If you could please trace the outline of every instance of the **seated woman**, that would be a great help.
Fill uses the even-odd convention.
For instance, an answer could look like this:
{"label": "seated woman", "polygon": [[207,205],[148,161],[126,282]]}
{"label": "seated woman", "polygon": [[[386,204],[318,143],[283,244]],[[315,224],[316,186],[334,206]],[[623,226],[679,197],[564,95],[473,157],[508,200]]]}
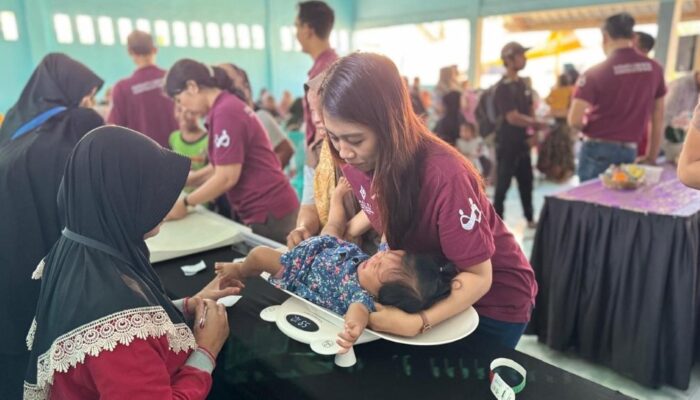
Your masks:
{"label": "seated woman", "polygon": [[88,132],[105,123],[91,107],[95,93],[104,83],[97,75],[84,65],[63,54],[53,53],[44,57],[33,73],[14,106],[10,109],[0,130],[0,246],[0,273],[4,286],[0,293],[0,303],[7,305],[0,308],[0,329],[3,338],[0,342],[0,399],[18,399],[22,397],[23,380],[29,356],[24,342],[30,326],[41,286],[31,279],[31,272],[59,238],[62,225],[56,199],[66,161],[76,143]]}
{"label": "seated woman", "polygon": [[342,240],[347,221],[343,204],[343,197],[352,190],[345,178],[341,178],[332,196],[329,219],[320,236],[309,238],[286,253],[281,251],[262,246],[254,248],[243,263],[217,263],[215,268],[223,284],[236,283],[247,277],[256,276],[265,271],[273,275],[270,282],[281,288],[291,291],[310,301],[345,317],[345,329],[340,334],[337,342],[344,354],[362,333],[369,320],[369,313],[375,311],[375,300],[385,306],[393,306],[409,313],[419,313],[450,294],[452,280],[458,273],[452,264],[441,265],[438,258],[426,255],[407,254],[401,251],[380,252],[371,257],[362,252],[356,245]]}
{"label": "seated woman", "polygon": [[232,93],[233,83],[224,70],[218,67],[211,67],[190,59],[182,59],[175,63],[165,78],[165,91],[184,109],[206,116],[209,134],[208,155],[210,166],[190,175],[186,186],[197,186],[195,190],[177,202],[169,215],[171,219],[185,218],[188,207],[212,201],[225,193],[233,210],[243,223],[249,226],[256,233],[281,243],[294,227],[299,207],[299,202],[291,185],[282,170],[260,121],[249,106]]}
{"label": "seated woman", "polygon": [[[61,236],[34,273],[41,278],[41,289],[34,319],[27,340],[31,355],[24,386],[24,399],[205,399],[212,383],[211,375],[216,357],[228,335],[228,323],[224,307],[198,297],[174,303],[167,296],[160,281],[150,264],[145,239],[156,234],[162,221],[184,187],[190,164],[188,159],[163,148],[147,137],[125,128],[111,126],[95,129],[78,143],[68,160],[58,199],[66,225]],[[215,292],[211,286],[220,284],[215,280],[210,284],[208,296],[214,298],[239,292],[237,287]],[[193,332],[185,321],[194,314],[199,322]]]}

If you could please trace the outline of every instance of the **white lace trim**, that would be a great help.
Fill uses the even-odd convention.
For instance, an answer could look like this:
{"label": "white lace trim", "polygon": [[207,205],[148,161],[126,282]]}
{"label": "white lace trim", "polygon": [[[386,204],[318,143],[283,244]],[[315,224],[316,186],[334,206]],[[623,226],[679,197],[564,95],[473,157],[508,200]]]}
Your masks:
{"label": "white lace trim", "polygon": [[153,306],[121,311],[79,327],[57,338],[46,352],[40,355],[37,362],[37,381],[36,385],[25,382],[24,389],[24,398],[32,400],[37,399],[46,399],[55,372],[65,372],[80,363],[84,362],[86,356],[96,356],[104,350],[112,350],[119,344],[128,345],[136,338],[143,339],[160,337],[166,335],[169,343],[170,350],[177,353],[183,351],[196,349],[196,342],[190,329],[185,323],[173,324],[164,309],[159,306]]}
{"label": "white lace trim", "polygon": [[31,325],[26,338],[26,342],[28,350],[32,350],[37,323],[36,325],[36,320],[37,319],[33,318]]}
{"label": "white lace trim", "polygon": [[50,386],[47,385],[41,388],[36,385],[30,384],[24,381],[24,387],[23,400],[45,400],[49,398]]}
{"label": "white lace trim", "polygon": [[32,280],[39,280],[42,278],[45,265],[45,261],[43,258],[32,273]]}

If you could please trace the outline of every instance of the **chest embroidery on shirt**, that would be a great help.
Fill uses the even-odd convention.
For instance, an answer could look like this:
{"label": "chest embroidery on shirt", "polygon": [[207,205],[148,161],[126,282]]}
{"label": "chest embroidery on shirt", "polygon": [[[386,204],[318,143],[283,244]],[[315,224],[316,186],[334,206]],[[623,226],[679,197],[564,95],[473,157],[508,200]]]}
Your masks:
{"label": "chest embroidery on shirt", "polygon": [[368,215],[373,215],[374,213],[373,209],[369,203],[365,201],[367,194],[366,190],[365,190],[364,186],[361,185],[359,193],[360,193],[362,199],[358,199],[358,200],[363,211]]}
{"label": "chest embroidery on shirt", "polygon": [[482,212],[472,198],[469,198],[470,208],[470,215],[466,215],[462,209],[459,210],[460,218],[460,223],[463,229],[467,231],[473,230],[476,224],[481,222],[482,217],[483,213]]}
{"label": "chest embroidery on shirt", "polygon": [[215,135],[215,147],[217,148],[224,147],[228,147],[230,144],[230,138],[226,130],[223,130],[220,135]]}

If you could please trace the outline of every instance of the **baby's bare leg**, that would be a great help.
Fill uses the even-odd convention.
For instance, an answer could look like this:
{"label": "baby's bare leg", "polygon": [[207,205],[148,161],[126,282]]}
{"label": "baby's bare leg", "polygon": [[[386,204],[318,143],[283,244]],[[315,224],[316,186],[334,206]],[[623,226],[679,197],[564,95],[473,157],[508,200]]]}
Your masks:
{"label": "baby's bare leg", "polygon": [[273,276],[277,274],[283,267],[280,261],[280,258],[283,253],[282,251],[263,246],[259,246],[250,251],[250,252],[243,263],[241,264],[240,271],[243,277],[259,276],[263,272],[267,272]]}
{"label": "baby's bare leg", "polygon": [[258,276],[263,272],[267,272],[274,276],[283,268],[280,262],[280,257],[284,252],[263,246],[258,246],[251,251],[242,263],[238,262],[231,262],[229,263],[219,262],[215,264],[216,273],[220,275],[223,280],[242,280],[249,277]]}

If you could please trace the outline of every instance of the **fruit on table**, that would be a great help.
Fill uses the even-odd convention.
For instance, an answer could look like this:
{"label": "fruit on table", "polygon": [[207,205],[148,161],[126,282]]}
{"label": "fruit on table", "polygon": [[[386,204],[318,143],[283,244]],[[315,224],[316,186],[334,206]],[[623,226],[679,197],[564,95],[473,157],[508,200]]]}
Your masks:
{"label": "fruit on table", "polygon": [[619,183],[623,183],[628,181],[629,180],[628,176],[625,172],[618,170],[619,171],[614,171],[611,178],[613,182]]}

